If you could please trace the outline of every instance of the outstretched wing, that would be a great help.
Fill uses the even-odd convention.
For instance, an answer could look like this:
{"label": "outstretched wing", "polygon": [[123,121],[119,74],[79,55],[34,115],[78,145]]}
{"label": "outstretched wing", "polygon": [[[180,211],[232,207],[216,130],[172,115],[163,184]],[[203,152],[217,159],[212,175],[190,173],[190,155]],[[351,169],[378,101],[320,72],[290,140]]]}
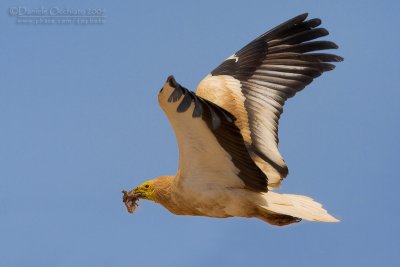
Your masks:
{"label": "outstretched wing", "polygon": [[267,191],[267,178],[250,157],[239,129],[235,124],[235,117],[220,107],[211,102],[200,97],[181,86],[170,76],[158,95],[160,105],[167,116],[175,132],[179,148],[179,168],[177,176],[178,183],[187,189],[194,188],[198,189],[215,185],[234,188],[246,188],[257,191]]}
{"label": "outstretched wing", "polygon": [[278,149],[278,121],[283,109],[284,102],[301,90],[324,72],[334,69],[335,66],[327,62],[338,62],[344,60],[340,57],[335,55],[323,53],[313,53],[316,51],[328,49],[336,49],[338,45],[328,41],[312,41],[329,34],[325,28],[317,28],[321,23],[320,19],[314,19],[306,20],[308,14],[303,14],[292,19],[263,34],[244,47],[226,60],[201,81],[197,88],[197,95],[212,102],[228,111],[237,118],[236,124],[240,130],[251,157],[267,176],[271,187],[277,187],[282,179],[288,175],[288,169]]}

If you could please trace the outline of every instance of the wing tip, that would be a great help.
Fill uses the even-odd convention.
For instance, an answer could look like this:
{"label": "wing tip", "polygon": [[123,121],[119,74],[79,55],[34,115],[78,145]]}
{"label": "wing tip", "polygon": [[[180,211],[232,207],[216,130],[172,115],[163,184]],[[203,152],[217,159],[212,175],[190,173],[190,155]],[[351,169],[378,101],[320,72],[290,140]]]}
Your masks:
{"label": "wing tip", "polygon": [[340,62],[344,61],[344,58],[340,56],[337,56],[337,54],[335,59],[336,61],[334,62]]}
{"label": "wing tip", "polygon": [[173,75],[172,75],[168,76],[168,77],[166,81],[166,83],[168,83],[172,88],[176,88],[177,87],[177,83]]}
{"label": "wing tip", "polygon": [[303,21],[307,18],[309,14],[308,12],[305,12],[293,18],[293,20],[297,20],[295,21],[299,20]]}

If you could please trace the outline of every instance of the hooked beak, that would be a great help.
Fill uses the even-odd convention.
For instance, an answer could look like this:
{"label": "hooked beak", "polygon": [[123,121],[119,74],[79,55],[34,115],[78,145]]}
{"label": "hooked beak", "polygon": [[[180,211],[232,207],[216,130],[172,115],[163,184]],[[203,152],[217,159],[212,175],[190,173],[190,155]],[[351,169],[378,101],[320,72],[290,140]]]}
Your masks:
{"label": "hooked beak", "polygon": [[140,192],[138,188],[134,188],[136,189],[133,189],[130,193],[137,198],[142,198],[143,196],[143,192]]}
{"label": "hooked beak", "polygon": [[122,190],[123,196],[123,201],[125,202],[130,199],[138,199],[142,197],[142,193],[138,191],[138,190],[136,187],[135,189],[128,192],[124,190]]}

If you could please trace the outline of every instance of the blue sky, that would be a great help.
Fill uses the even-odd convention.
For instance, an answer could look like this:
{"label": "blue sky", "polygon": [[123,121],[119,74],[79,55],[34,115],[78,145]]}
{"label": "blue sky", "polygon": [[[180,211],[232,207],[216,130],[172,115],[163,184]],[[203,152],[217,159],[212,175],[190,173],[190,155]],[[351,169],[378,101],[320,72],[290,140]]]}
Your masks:
{"label": "blue sky", "polygon": [[[397,265],[400,246],[398,191],[400,184],[398,170],[400,95],[398,13],[398,1],[228,1],[192,3],[175,1],[121,1],[114,3],[103,1],[0,1],[0,124],[0,266],[244,266],[390,266]],[[173,74],[180,83],[193,90],[198,82],[224,59],[258,35],[289,18],[308,11],[311,17],[320,17],[330,33],[328,39],[336,42],[341,48],[334,52],[346,58],[334,71],[324,75],[287,103],[280,124],[280,149],[291,170],[280,191],[309,195],[322,202],[328,210],[343,221],[337,224],[302,223],[283,228],[272,227],[256,219],[217,219],[175,216],[155,204],[142,201],[135,215],[128,214],[121,200],[121,190],[132,188],[144,181],[163,174],[174,174],[177,166],[178,154],[174,135],[157,102],[157,93],[168,75]],[[10,7],[40,8],[104,9],[107,18],[103,25],[17,25],[15,17],[9,15]]]}

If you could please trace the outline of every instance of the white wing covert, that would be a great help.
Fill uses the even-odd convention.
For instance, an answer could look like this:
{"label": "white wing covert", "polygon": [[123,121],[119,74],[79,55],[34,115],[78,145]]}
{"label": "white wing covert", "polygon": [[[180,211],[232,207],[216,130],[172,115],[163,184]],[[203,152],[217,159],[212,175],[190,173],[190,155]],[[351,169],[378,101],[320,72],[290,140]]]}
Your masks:
{"label": "white wing covert", "polygon": [[227,111],[211,102],[200,97],[177,83],[171,75],[160,92],[158,97],[160,105],[167,116],[174,130],[177,139],[179,150],[179,168],[177,177],[179,183],[183,183],[186,188],[197,188],[218,185],[223,187],[242,188],[266,192],[268,188],[268,182],[266,176],[253,161],[249,155],[239,128],[235,124],[235,117]]}

